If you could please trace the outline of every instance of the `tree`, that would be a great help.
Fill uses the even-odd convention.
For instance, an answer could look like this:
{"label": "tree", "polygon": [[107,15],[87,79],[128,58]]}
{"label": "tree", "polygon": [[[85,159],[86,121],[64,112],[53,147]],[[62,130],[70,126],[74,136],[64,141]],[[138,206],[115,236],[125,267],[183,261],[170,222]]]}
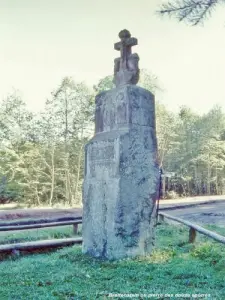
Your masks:
{"label": "tree", "polygon": [[23,171],[23,166],[21,166],[24,148],[27,143],[32,137],[32,130],[33,114],[28,111],[25,104],[22,100],[18,92],[16,91],[3,100],[1,104],[0,119],[0,175],[6,178],[7,185],[5,190],[10,187],[12,191],[14,191],[15,196],[23,195],[23,188],[21,185],[21,179],[23,180],[24,176]]}
{"label": "tree", "polygon": [[[140,79],[138,85],[152,92],[153,93],[157,91],[162,91],[162,89],[159,83],[157,76],[145,69],[141,69],[140,72]],[[113,75],[109,75],[105,77],[99,80],[99,81],[95,86],[94,84],[93,88],[96,93],[97,94],[103,91],[109,90],[115,88],[115,86],[113,82]]]}
{"label": "tree", "polygon": [[224,136],[225,128],[224,114],[220,107],[215,106],[206,114],[201,118],[201,130],[200,145],[198,153],[195,158],[195,162],[202,168],[202,174],[205,179],[206,183],[206,191],[208,195],[212,193],[219,194],[224,190],[224,185],[223,178],[225,174],[225,140]]}
{"label": "tree", "polygon": [[140,72],[140,80],[138,84],[140,86],[148,90],[154,94],[155,92],[159,91],[163,91],[161,84],[157,76],[146,69],[141,69]]}
{"label": "tree", "polygon": [[[93,133],[94,94],[113,88],[112,76],[108,76],[98,82],[93,91],[84,84],[75,82],[70,78],[64,78],[50,99],[46,101],[45,109],[42,113],[35,115],[28,111],[25,104],[18,93],[11,94],[2,102],[0,114],[0,200],[7,201],[11,199],[20,199],[28,205],[53,205],[57,203],[73,205],[79,203],[81,199],[81,188],[84,170],[83,165],[84,156],[83,146]],[[221,108],[216,106],[203,116],[193,113],[189,107],[182,107],[178,114],[172,113],[161,103],[156,98],[156,124],[160,165],[167,172],[175,172],[176,176],[166,180],[166,190],[173,190],[181,195],[220,194],[225,194],[225,115]],[[154,93],[160,90],[157,78],[146,70],[140,70],[140,86]]]}
{"label": "tree", "polygon": [[[21,199],[29,205],[53,205],[58,202],[63,202],[72,205],[81,201],[81,187],[83,172],[83,147],[88,137],[93,131],[93,91],[88,88],[84,83],[76,83],[70,78],[66,77],[62,81],[59,86],[52,94],[52,98],[46,101],[45,109],[40,115],[33,115],[26,108],[25,104],[17,93],[8,96],[2,103],[0,115],[0,197],[4,198],[2,193],[11,197],[13,184],[16,184],[16,188],[21,192]],[[1,184],[1,178],[7,179]]]}
{"label": "tree", "polygon": [[0,140],[7,142],[15,143],[25,141],[31,137],[32,130],[31,126],[33,118],[33,114],[28,111],[25,104],[22,99],[18,91],[15,91],[7,97],[1,102],[0,121]]}
{"label": "tree", "polygon": [[172,143],[173,147],[167,153],[164,164],[166,167],[167,171],[174,172],[176,173],[177,177],[170,180],[174,186],[173,189],[181,194],[191,195],[208,194],[220,194],[224,193],[225,159],[225,138],[224,134],[225,130],[224,114],[220,107],[215,107],[206,114],[201,116],[192,112],[190,108],[186,107],[182,107],[179,113],[179,117],[178,121],[173,129],[173,133],[180,133],[172,136]]}
{"label": "tree", "polygon": [[179,20],[180,21],[185,21],[190,24],[192,25],[196,25],[200,23],[203,23],[205,19],[211,15],[215,8],[219,6],[219,4],[225,4],[225,0],[172,0],[167,3],[162,5],[160,10],[158,11],[162,15],[167,15],[172,16]]}
{"label": "tree", "polygon": [[52,98],[46,102],[46,106],[45,113],[42,114],[41,126],[43,134],[42,134],[46,153],[42,154],[43,160],[51,175],[51,191],[49,203],[51,204],[53,197],[53,192],[60,194],[62,198],[68,203],[72,205],[79,201],[78,190],[80,191],[82,170],[83,154],[83,147],[86,140],[86,136],[90,135],[90,131],[92,131],[93,98],[93,94],[84,83],[75,83],[71,78],[67,77],[62,80],[62,81],[58,88],[52,94]]}
{"label": "tree", "polygon": [[115,88],[115,86],[113,82],[113,75],[108,75],[110,76],[107,76],[99,80],[100,81],[96,84],[98,85],[94,85],[93,88],[96,93],[97,94],[101,92]]}
{"label": "tree", "polygon": [[178,135],[176,131],[177,125],[177,118],[174,113],[170,112],[162,103],[156,102],[156,127],[158,146],[158,152],[159,164],[161,168],[165,169],[169,169],[168,161],[168,157],[170,157],[171,151],[175,151],[176,148],[177,150],[176,139],[177,135]]}

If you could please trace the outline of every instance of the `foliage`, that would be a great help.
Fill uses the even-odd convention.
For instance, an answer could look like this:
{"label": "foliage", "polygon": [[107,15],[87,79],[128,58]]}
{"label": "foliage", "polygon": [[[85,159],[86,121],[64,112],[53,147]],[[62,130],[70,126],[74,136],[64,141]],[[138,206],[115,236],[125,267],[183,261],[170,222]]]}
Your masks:
{"label": "foliage", "polygon": [[109,90],[115,87],[114,83],[113,82],[113,75],[110,75],[103,78],[104,79],[99,80],[98,84],[93,86],[93,88],[96,93],[97,94],[104,91]]}
{"label": "foliage", "polygon": [[[107,76],[99,81],[91,90],[83,83],[78,83],[67,77],[62,80],[45,104],[45,108],[41,113],[33,114],[28,110],[17,90],[2,101],[0,116],[0,182],[2,177],[7,179],[0,184],[0,193],[1,201],[6,201],[16,200],[20,202],[25,202],[27,206],[38,206],[42,205],[53,206],[58,204],[74,206],[81,203],[83,174],[84,170],[84,146],[93,134],[94,124],[94,100],[96,93],[113,88],[112,76]],[[178,114],[172,112],[162,103],[156,100],[156,124],[158,144],[158,153],[159,163],[165,173],[173,172],[177,175],[164,181],[164,197],[210,194],[225,194],[225,115],[221,108],[216,106],[203,116],[193,113],[191,109],[183,106]],[[154,93],[163,90],[156,76],[146,70],[140,70],[140,86]]]}
{"label": "foliage", "polygon": [[[137,258],[111,262],[94,259],[82,254],[81,247],[76,246],[62,249],[52,253],[27,256],[18,256],[0,263],[1,279],[0,292],[2,299],[104,299],[110,293],[133,294],[210,294],[212,299],[225,299],[224,280],[225,272],[224,265],[217,259],[225,255],[224,246],[209,240],[206,243],[200,234],[195,245],[186,244],[188,237],[187,227],[167,225],[157,226],[157,244],[151,256]],[[55,229],[53,234],[49,233],[49,238],[55,235]],[[65,237],[69,230],[65,229]],[[203,254],[207,248],[207,255]],[[28,231],[26,235],[32,235]]]}
{"label": "foliage", "polygon": [[153,93],[157,92],[158,91],[163,91],[163,87],[162,89],[161,84],[159,81],[158,77],[154,74],[150,72],[146,69],[141,69],[140,72],[140,79],[138,85],[148,90]]}
{"label": "foliage", "polygon": [[9,184],[7,182],[7,178],[4,176],[2,176],[0,180],[0,203],[4,204],[9,202],[12,201],[16,201],[19,196],[18,187],[17,185],[13,183]]}
{"label": "foliage", "polygon": [[220,261],[223,257],[222,253],[220,253],[218,247],[214,246],[213,248],[210,242],[207,243],[201,244],[196,247],[195,248],[191,253],[192,256],[200,259],[206,261],[204,260],[208,260],[211,263],[216,263]]}
{"label": "foliage", "polygon": [[173,16],[180,21],[185,21],[190,24],[192,25],[196,25],[200,23],[203,23],[205,19],[211,15],[215,8],[219,6],[219,4],[225,4],[224,0],[173,0],[166,3],[162,4],[161,8],[159,12],[160,14],[165,15]]}
{"label": "foliage", "polygon": [[92,132],[93,108],[93,94],[84,83],[76,83],[70,78],[64,78],[59,86],[52,94],[52,98],[46,101],[45,109],[41,114],[37,115],[32,114],[27,110],[25,105],[17,94],[11,95],[3,101],[0,117],[0,137],[1,141],[0,150],[1,157],[0,164],[0,173],[7,177],[9,184],[17,184],[19,189],[23,191],[22,199],[29,205],[52,205],[58,202],[67,203],[73,205],[81,201],[81,187],[83,167],[83,146]]}
{"label": "foliage", "polygon": [[176,173],[176,176],[170,180],[172,190],[177,185],[176,193],[187,195],[212,194],[225,194],[225,184],[224,180],[225,172],[225,141],[224,136],[225,124],[224,119],[225,115],[222,111],[220,107],[215,106],[206,114],[202,116],[196,114],[186,107],[182,107],[179,114],[175,128],[175,132],[179,132],[179,136],[174,136],[173,142],[176,147],[173,147],[166,160],[164,166],[165,169]]}

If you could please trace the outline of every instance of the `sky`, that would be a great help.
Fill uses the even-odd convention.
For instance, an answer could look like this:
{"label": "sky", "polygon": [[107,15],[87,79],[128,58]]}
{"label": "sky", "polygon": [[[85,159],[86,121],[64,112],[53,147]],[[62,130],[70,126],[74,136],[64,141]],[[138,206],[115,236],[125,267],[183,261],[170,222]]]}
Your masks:
{"label": "sky", "polygon": [[165,104],[170,110],[178,111],[180,106],[187,105],[200,114],[205,113],[216,104],[222,106],[225,112],[225,8],[219,8],[203,26],[194,27],[178,22],[172,18],[158,16],[156,12],[163,1],[157,0],[52,0],[0,0],[0,99],[4,98],[15,89],[20,91],[24,100],[32,111],[38,111],[43,108],[45,100],[50,97],[50,93],[59,85],[63,77],[70,76],[77,82],[84,81],[91,86],[107,75],[112,74],[114,58],[118,56],[118,52],[114,50],[114,43],[119,41],[118,35],[119,31],[126,28],[138,39],[138,46],[133,47],[133,52],[137,52],[140,57],[139,66],[148,70],[157,76],[164,92],[156,93],[156,98]]}

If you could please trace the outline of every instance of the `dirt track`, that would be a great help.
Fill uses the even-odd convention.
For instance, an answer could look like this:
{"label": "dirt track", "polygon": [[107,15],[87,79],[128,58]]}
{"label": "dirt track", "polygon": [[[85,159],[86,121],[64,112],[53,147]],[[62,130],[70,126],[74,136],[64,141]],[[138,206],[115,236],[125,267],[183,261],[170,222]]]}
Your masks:
{"label": "dirt track", "polygon": [[4,210],[0,211],[0,221],[5,221],[28,218],[37,219],[43,219],[64,218],[73,218],[82,216],[82,209],[76,208],[72,209],[20,209]]}
{"label": "dirt track", "polygon": [[[225,201],[219,201],[215,203],[211,202],[203,205],[176,209],[163,210],[163,212],[191,221],[198,224],[213,224],[223,226],[225,226]],[[0,210],[0,223],[12,220],[12,221],[24,219],[31,219],[35,221],[35,219],[49,220],[54,219],[62,219],[77,218],[82,216],[82,208],[74,208],[72,209],[24,209]]]}

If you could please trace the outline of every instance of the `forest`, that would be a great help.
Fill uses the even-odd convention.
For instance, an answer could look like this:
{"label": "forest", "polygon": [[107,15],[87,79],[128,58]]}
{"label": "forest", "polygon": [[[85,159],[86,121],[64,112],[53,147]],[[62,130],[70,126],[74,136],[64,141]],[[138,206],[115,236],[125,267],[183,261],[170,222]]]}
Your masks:
{"label": "forest", "polygon": [[[76,82],[70,77],[63,78],[60,84],[46,101],[43,111],[36,113],[30,111],[18,92],[11,93],[1,102],[0,121],[0,203],[16,202],[24,203],[28,206],[54,206],[58,204],[72,206],[81,204],[82,198],[82,187],[84,163],[84,145],[94,134],[94,123],[95,97],[97,93],[113,87],[112,76],[107,76],[91,88],[82,82]],[[165,105],[156,99],[156,121],[158,145],[158,156],[160,167],[162,168],[164,181],[162,197],[167,198],[172,198],[203,195],[216,195],[225,194],[225,113],[216,104],[207,114],[195,113],[188,107],[181,106],[178,113],[173,112],[169,110],[169,104]],[[141,70],[140,85],[154,93],[160,88],[157,78],[146,70]]]}

